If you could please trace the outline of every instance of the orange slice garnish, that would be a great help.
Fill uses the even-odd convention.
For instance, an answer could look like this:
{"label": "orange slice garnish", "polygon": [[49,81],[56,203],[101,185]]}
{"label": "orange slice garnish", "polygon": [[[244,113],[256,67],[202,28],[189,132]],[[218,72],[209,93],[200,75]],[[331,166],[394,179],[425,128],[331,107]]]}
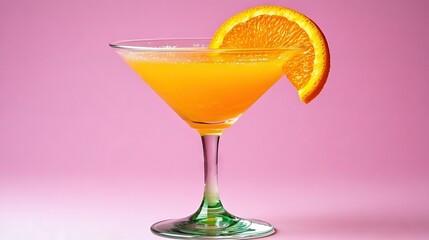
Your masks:
{"label": "orange slice garnish", "polygon": [[289,80],[297,90],[301,101],[308,103],[318,95],[326,83],[330,67],[330,56],[327,42],[319,27],[310,19],[301,13],[291,9],[277,6],[261,6],[246,10],[232,17],[222,24],[213,37],[209,47],[212,48],[274,48],[301,47],[303,51],[284,64],[284,71]]}

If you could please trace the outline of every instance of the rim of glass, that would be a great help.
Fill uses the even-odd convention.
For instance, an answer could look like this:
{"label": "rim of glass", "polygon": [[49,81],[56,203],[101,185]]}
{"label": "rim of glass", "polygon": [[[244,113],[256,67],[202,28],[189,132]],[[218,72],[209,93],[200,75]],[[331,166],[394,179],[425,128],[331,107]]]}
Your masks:
{"label": "rim of glass", "polygon": [[[233,53],[240,52],[263,52],[292,51],[297,51],[302,50],[302,47],[297,46],[289,47],[267,48],[229,48],[215,49],[207,48],[212,38],[149,38],[145,39],[143,38],[141,39],[135,39],[121,40],[110,43],[109,42],[109,46],[116,49],[130,50],[144,52],[187,52],[191,53],[214,52],[229,52]],[[179,42],[183,43],[192,44],[193,42],[193,46],[174,46],[173,42],[174,43],[179,43]],[[161,43],[163,42],[171,44],[162,44],[159,46],[149,46],[153,43]],[[200,44],[204,42],[204,46],[199,46],[196,44]]]}

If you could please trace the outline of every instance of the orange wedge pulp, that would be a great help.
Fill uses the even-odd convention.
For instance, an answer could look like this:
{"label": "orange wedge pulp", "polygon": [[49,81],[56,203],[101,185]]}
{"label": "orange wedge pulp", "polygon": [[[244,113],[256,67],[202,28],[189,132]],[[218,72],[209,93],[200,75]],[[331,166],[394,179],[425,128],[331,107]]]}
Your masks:
{"label": "orange wedge pulp", "polygon": [[248,9],[230,18],[222,24],[213,37],[209,47],[212,48],[256,48],[299,47],[304,50],[285,64],[284,71],[289,80],[297,90],[301,101],[308,103],[312,100],[319,94],[326,82],[330,66],[330,58],[328,46],[325,37],[317,25],[310,19],[304,15],[294,10],[282,7],[274,6],[261,6]]}

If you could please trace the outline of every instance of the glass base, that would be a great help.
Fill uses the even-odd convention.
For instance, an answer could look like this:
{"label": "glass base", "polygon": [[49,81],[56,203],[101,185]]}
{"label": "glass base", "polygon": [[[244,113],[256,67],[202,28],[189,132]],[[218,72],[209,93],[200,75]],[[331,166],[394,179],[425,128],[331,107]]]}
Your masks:
{"label": "glass base", "polygon": [[270,224],[263,221],[251,219],[241,219],[228,214],[224,216],[218,216],[204,219],[196,220],[191,216],[187,218],[165,220],[154,224],[151,227],[152,232],[157,235],[164,237],[180,239],[250,239],[259,238],[271,235],[275,233],[274,227]]}

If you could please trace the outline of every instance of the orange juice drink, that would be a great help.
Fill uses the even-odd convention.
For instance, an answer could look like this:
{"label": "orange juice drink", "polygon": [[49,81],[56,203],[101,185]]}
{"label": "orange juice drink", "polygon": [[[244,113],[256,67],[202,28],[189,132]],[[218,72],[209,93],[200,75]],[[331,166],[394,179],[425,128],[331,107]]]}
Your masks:
{"label": "orange juice drink", "polygon": [[[282,69],[283,59],[278,57],[279,53],[264,53],[263,59],[259,56],[253,56],[237,61],[235,57],[230,55],[223,56],[221,55],[211,56],[206,53],[196,52],[198,53],[189,53],[188,60],[194,58],[190,61],[184,61],[170,56],[168,61],[147,60],[137,54],[123,56],[125,60],[158,95],[192,127],[196,129],[202,134],[211,134],[220,133],[236,121],[238,117],[269,89],[284,74]],[[278,55],[272,61],[267,55]]]}

